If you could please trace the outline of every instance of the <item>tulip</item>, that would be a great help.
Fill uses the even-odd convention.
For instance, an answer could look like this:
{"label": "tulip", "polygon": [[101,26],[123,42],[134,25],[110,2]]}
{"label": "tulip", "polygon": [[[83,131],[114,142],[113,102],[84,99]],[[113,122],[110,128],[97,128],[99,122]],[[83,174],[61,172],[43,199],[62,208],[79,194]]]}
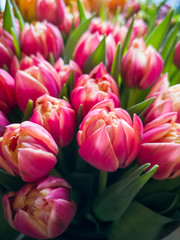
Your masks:
{"label": "tulip", "polygon": [[[27,121],[18,124],[13,124],[6,126],[6,130],[1,141],[2,148],[1,149],[0,166],[6,171],[10,174],[16,176],[20,176],[26,182],[30,182],[38,180],[43,177],[47,175],[54,167],[57,161],[55,156],[57,155],[58,151],[57,145],[51,135],[41,126],[35,123]],[[10,168],[10,170],[7,171],[7,168]]]}
{"label": "tulip", "polygon": [[25,21],[29,21],[30,22],[36,19],[35,7],[36,1],[37,0],[15,0],[16,3]]}
{"label": "tulip", "polygon": [[44,21],[45,22],[35,22],[34,24],[30,24],[26,23],[24,26],[21,36],[21,47],[23,52],[28,55],[39,53],[41,53],[45,59],[49,60],[50,54],[51,52],[53,55],[54,59],[57,59],[62,52],[63,52],[64,46],[63,40],[60,32],[58,28],[52,24]]}
{"label": "tulip", "polygon": [[85,74],[80,77],[76,82],[73,91],[71,92],[70,99],[71,104],[77,113],[81,104],[83,105],[82,112],[82,117],[86,117],[85,116],[94,105],[99,102],[106,99],[113,99],[114,102],[116,107],[120,107],[119,92],[118,87],[114,79],[108,74],[106,69],[102,63],[101,63],[93,69],[90,73],[89,75]]}
{"label": "tulip", "polygon": [[70,75],[72,72],[73,71],[74,71],[75,83],[79,77],[83,74],[82,71],[77,63],[72,60],[69,61],[69,64],[64,64],[64,62],[62,58],[59,58],[56,62],[54,66],[55,69],[58,73],[60,80],[63,83],[61,84],[66,84]]}
{"label": "tulip", "polygon": [[[126,35],[128,31],[128,30],[127,26],[124,25],[120,27],[121,26],[117,25],[114,27],[113,34],[113,36],[116,43],[116,45],[119,41],[121,45],[122,45],[125,39]],[[133,37],[133,33],[132,31],[132,35]]]}
{"label": "tulip", "polygon": [[[59,95],[62,85],[58,76],[58,74],[54,68],[45,60],[41,57],[38,57],[32,56],[32,60],[34,65],[28,68],[23,71],[22,70],[18,70],[15,77],[16,83],[16,94],[18,105],[22,111],[24,111],[28,102],[29,99],[33,100],[35,104],[35,102],[37,98],[45,94],[48,94],[52,96],[56,97]],[[28,64],[30,64],[30,60]]]}
{"label": "tulip", "polygon": [[50,0],[52,1],[46,0],[36,0],[36,16],[39,21],[46,20],[49,22],[54,23],[52,24],[58,25],[62,23],[64,19],[65,13],[65,5],[63,0]]}
{"label": "tulip", "polygon": [[[97,32],[96,32],[93,34],[88,31],[86,31],[82,36],[78,42],[75,49],[74,53],[74,57],[75,63],[76,61],[81,68],[82,68],[85,62],[91,53],[93,53],[103,38],[104,37]],[[107,53],[106,56],[106,60],[107,64],[106,65],[109,72],[111,68],[111,67],[114,57],[116,49],[116,45],[112,35],[110,33],[106,38],[106,49]]]}
{"label": "tulip", "polygon": [[79,153],[82,158],[88,163],[99,170],[106,171],[110,172],[115,171],[119,168],[125,168],[133,161],[137,154],[140,147],[142,135],[143,128],[141,120],[135,114],[132,121],[128,113],[124,110],[120,108],[115,108],[112,100],[104,100],[93,107],[86,116],[81,124],[80,123],[79,131],[77,134],[77,140],[79,147]]}
{"label": "tulip", "polygon": [[0,68],[2,68],[6,65],[8,67],[10,66],[12,59],[15,53],[13,42],[13,39],[11,35],[6,31],[0,27],[0,57],[1,55],[0,60]]}
{"label": "tulip", "polygon": [[174,56],[173,61],[173,62],[178,69],[180,69],[180,40],[176,43],[175,48]]}
{"label": "tulip", "polygon": [[0,69],[0,84],[1,88],[0,95],[0,110],[4,112],[5,114],[9,114],[16,106],[17,105],[16,101],[15,92],[15,82],[14,78],[12,78],[10,74],[4,70],[2,69]]}
{"label": "tulip", "polygon": [[146,98],[148,99],[152,97],[156,97],[154,101],[148,109],[145,115],[145,120],[144,118],[145,123],[147,123],[155,119],[163,114],[170,112],[177,112],[177,117],[176,122],[180,123],[180,98],[179,94],[180,90],[180,84],[177,84],[173,86],[169,87],[169,82],[167,74],[164,74],[154,85]]}
{"label": "tulip", "polygon": [[101,35],[106,35],[106,36],[113,32],[113,28],[114,28],[113,24],[109,21],[102,21],[101,18],[93,18],[90,24],[89,29],[91,33],[93,33],[97,32]]}
{"label": "tulip", "polygon": [[162,71],[163,67],[163,61],[159,53],[151,46],[149,45],[146,49],[145,44],[142,39],[135,39],[132,44],[132,45],[127,52],[123,57],[121,63],[121,74],[125,85],[129,88],[136,88],[145,89],[151,86],[159,77]]}
{"label": "tulip", "polygon": [[180,149],[179,145],[180,141],[180,123],[175,123],[176,117],[176,113],[172,112],[171,113],[167,113],[159,117],[145,125],[144,129],[143,140],[140,150],[137,157],[139,165],[142,165],[146,163],[150,163],[152,168],[156,164],[160,166],[153,176],[153,178],[160,180],[168,178],[175,178],[180,176],[180,165],[179,163]]}
{"label": "tulip", "polygon": [[31,116],[30,121],[34,122],[44,127],[52,136],[56,142],[58,146],[64,147],[68,145],[71,141],[75,131],[76,125],[76,119],[75,112],[67,101],[60,99],[55,98],[48,95],[43,95],[36,100],[36,106],[33,113],[32,118]]}
{"label": "tulip", "polygon": [[130,0],[126,1],[125,7],[124,7],[122,15],[126,18],[128,18],[139,11],[140,9],[140,5],[138,1],[134,0]]}
{"label": "tulip", "polygon": [[37,239],[49,239],[54,238],[61,234],[66,230],[73,218],[76,212],[76,203],[70,200],[71,186],[63,179],[52,176],[48,176],[35,183],[29,183],[25,185],[17,192],[10,192],[3,197],[3,204],[5,216],[6,219],[11,226],[20,232],[30,237]]}
{"label": "tulip", "polygon": [[[145,22],[144,23],[143,19],[135,19],[134,22],[132,32],[133,39],[131,36],[131,43],[135,38],[142,37],[146,34],[147,30],[147,26]],[[131,23],[132,19],[129,19],[126,24],[127,28],[129,28]]]}
{"label": "tulip", "polygon": [[6,115],[1,111],[0,112],[0,137],[2,137],[4,133],[6,128],[5,127],[10,124],[8,119]]}

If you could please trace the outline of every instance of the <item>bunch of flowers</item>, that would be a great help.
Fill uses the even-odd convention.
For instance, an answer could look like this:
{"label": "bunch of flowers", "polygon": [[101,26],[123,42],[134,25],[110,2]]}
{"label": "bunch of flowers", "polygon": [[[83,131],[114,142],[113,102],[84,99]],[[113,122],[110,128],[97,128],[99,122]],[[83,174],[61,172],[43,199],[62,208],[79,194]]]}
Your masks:
{"label": "bunch of flowers", "polygon": [[179,14],[163,3],[159,5],[140,4],[134,0],[110,1],[99,1],[95,8],[94,1],[32,0],[6,0],[5,10],[0,17],[0,181],[1,220],[0,239],[24,239],[101,240],[159,240],[166,236],[180,225],[180,63]]}

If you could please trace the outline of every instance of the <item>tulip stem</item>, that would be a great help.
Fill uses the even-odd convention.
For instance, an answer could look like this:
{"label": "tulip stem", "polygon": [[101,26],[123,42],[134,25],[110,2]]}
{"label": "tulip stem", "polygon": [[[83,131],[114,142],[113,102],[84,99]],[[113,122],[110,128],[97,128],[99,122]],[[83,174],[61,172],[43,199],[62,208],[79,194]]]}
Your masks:
{"label": "tulip stem", "polygon": [[127,108],[127,109],[134,105],[135,105],[136,102],[137,92],[138,89],[136,88],[132,88],[131,90],[130,88],[128,101]]}
{"label": "tulip stem", "polygon": [[108,173],[104,171],[100,171],[99,174],[99,181],[98,190],[98,194],[102,193],[106,188],[107,182]]}

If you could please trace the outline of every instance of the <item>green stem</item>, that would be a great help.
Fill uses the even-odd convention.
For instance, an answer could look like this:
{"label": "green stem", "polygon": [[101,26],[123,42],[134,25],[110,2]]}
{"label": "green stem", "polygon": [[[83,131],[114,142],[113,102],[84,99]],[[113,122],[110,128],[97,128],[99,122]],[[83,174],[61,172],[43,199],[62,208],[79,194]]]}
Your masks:
{"label": "green stem", "polygon": [[102,193],[106,188],[107,180],[108,173],[104,171],[100,171],[99,174],[99,181],[98,190],[98,194]]}
{"label": "green stem", "polygon": [[30,98],[29,100],[26,107],[22,121],[30,120],[28,119],[31,117],[33,109],[33,102]]}
{"label": "green stem", "polygon": [[134,105],[135,105],[136,102],[137,92],[138,89],[136,88],[132,88],[131,90],[130,88],[128,101],[127,108],[127,109]]}

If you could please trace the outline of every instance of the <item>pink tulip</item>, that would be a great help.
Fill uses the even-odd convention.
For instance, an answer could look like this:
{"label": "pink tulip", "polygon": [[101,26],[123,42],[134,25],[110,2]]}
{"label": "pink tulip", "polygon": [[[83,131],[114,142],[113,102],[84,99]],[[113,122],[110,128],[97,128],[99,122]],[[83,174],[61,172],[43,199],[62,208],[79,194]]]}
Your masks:
{"label": "pink tulip", "polygon": [[3,204],[5,216],[6,219],[11,226],[20,232],[26,235],[36,239],[49,239],[54,238],[61,234],[66,230],[73,218],[76,212],[76,204],[70,200],[71,186],[63,179],[52,176],[48,176],[35,183],[29,183],[24,186],[17,192],[10,192],[3,197]]}
{"label": "pink tulip", "polygon": [[[120,27],[121,26],[117,25],[114,27],[113,34],[113,36],[116,43],[116,45],[119,41],[121,45],[122,45],[125,39],[126,35],[128,31],[128,30],[127,26],[124,25]],[[133,37],[133,33],[132,31],[132,35]]]}
{"label": "pink tulip", "polygon": [[144,44],[142,39],[135,39],[132,44],[132,45],[127,52],[123,57],[121,63],[121,72],[122,78],[126,86],[130,88],[136,88],[145,89],[151,86],[159,77],[162,71],[163,67],[163,61],[160,55],[153,47],[149,45],[147,49]]}
{"label": "pink tulip", "polygon": [[75,112],[67,101],[60,99],[55,98],[48,95],[43,95],[36,100],[36,106],[33,113],[32,118],[31,116],[30,121],[34,122],[44,127],[52,136],[56,142],[58,146],[64,147],[68,145],[71,141],[75,131],[76,125],[76,119]]}
{"label": "pink tulip", "polygon": [[102,63],[101,63],[93,69],[90,73],[89,75],[85,74],[83,75],[77,80],[73,90],[71,93],[70,97],[70,101],[72,105],[72,106],[77,113],[81,104],[83,105],[82,112],[82,116],[85,117],[85,116],[94,105],[99,102],[106,99],[112,99],[114,102],[116,107],[120,107],[119,92],[118,87],[114,79],[107,73],[106,69]]}
{"label": "pink tulip", "polygon": [[12,59],[15,53],[15,51],[13,43],[13,39],[11,35],[6,31],[0,27],[0,57],[1,55],[0,60],[0,68],[4,68],[3,67],[5,64],[8,68],[10,66]]}
{"label": "pink tulip", "polygon": [[106,35],[106,36],[113,32],[114,27],[113,24],[109,21],[102,21],[101,18],[95,17],[97,18],[93,18],[90,24],[89,29],[91,33],[93,33],[97,32],[101,35]]}
{"label": "pink tulip", "polygon": [[15,89],[15,82],[14,78],[12,78],[10,74],[4,70],[2,69],[0,69],[0,104],[0,110],[7,114],[8,114],[16,107],[17,103],[16,104]]}
{"label": "pink tulip", "polygon": [[[93,53],[103,38],[103,35],[101,35],[97,32],[96,32],[93,34],[88,31],[84,33],[78,42],[75,49],[74,53],[74,57],[75,63],[76,61],[81,68],[82,68],[85,62],[91,53]],[[106,38],[106,53],[107,51],[106,58],[106,62],[107,62],[106,66],[108,70],[109,71],[110,71],[113,60],[115,53],[116,49],[116,45],[112,35],[110,33]]]}
{"label": "pink tulip", "polygon": [[[146,34],[147,30],[147,26],[143,19],[139,19],[137,17],[134,21],[133,28],[132,32],[133,38],[131,36],[131,40],[132,42],[135,38],[142,37]],[[132,19],[129,19],[126,24],[127,28],[128,26],[128,29],[131,23]]]}
{"label": "pink tulip", "polygon": [[175,49],[173,61],[175,65],[179,70],[180,68],[180,39],[176,44]]}
{"label": "pink tulip", "polygon": [[[11,175],[20,176],[24,181],[29,182],[35,181],[47,175],[54,167],[57,161],[55,156],[58,152],[58,148],[51,135],[41,126],[37,124],[27,121],[20,124],[14,124],[8,125],[1,141],[2,149],[1,148],[0,166]],[[8,168],[11,171],[7,171]]]}
{"label": "pink tulip", "polygon": [[45,59],[49,60],[50,54],[51,52],[55,58],[53,59],[57,59],[62,52],[63,52],[64,46],[63,40],[60,32],[58,28],[52,24],[44,21],[45,22],[35,22],[34,24],[30,24],[26,23],[23,29],[21,36],[21,47],[23,52],[28,55],[39,53],[41,53]]}
{"label": "pink tulip", "polygon": [[54,68],[47,61],[40,57],[38,57],[32,56],[32,58],[33,66],[30,67],[24,70],[25,71],[19,70],[17,71],[15,79],[16,79],[16,95],[18,104],[21,110],[24,111],[28,102],[29,99],[33,100],[35,104],[35,102],[37,98],[45,94],[48,94],[52,96],[56,97],[59,95],[62,85],[58,76],[58,74]]}
{"label": "pink tulip", "polygon": [[83,74],[82,71],[77,63],[72,60],[69,61],[69,64],[64,64],[64,62],[62,58],[59,58],[56,62],[54,66],[54,67],[58,73],[60,80],[62,83],[63,84],[67,83],[69,77],[72,72],[73,71],[74,71],[75,83],[79,77]]}
{"label": "pink tulip", "polygon": [[169,82],[167,74],[164,74],[155,84],[152,88],[150,92],[147,97],[147,99],[152,97],[156,97],[153,103],[152,103],[150,107],[147,111],[145,115],[145,123],[149,122],[166,113],[173,112],[177,112],[177,118],[176,122],[180,123],[180,93],[179,95],[180,89],[180,84],[177,84],[173,86],[169,87]]}
{"label": "pink tulip", "polygon": [[5,127],[10,124],[8,119],[6,115],[1,111],[0,112],[0,137],[2,137],[4,133],[6,128]]}
{"label": "pink tulip", "polygon": [[168,178],[175,178],[180,176],[180,162],[179,164],[180,149],[179,145],[180,141],[180,123],[175,123],[176,117],[176,113],[173,112],[162,115],[146,125],[145,124],[144,130],[143,141],[139,152],[137,157],[139,165],[142,165],[146,163],[150,163],[152,168],[156,164],[160,166],[153,176],[153,178],[160,180]]}
{"label": "pink tulip", "polygon": [[79,153],[82,158],[88,163],[94,167],[101,170],[110,172],[115,171],[119,168],[125,168],[133,161],[137,154],[140,147],[142,135],[143,128],[141,120],[134,114],[133,123],[128,113],[124,110],[120,108],[115,108],[112,100],[104,100],[94,106],[84,119],[79,128],[79,131],[77,135],[77,140],[79,147]]}
{"label": "pink tulip", "polygon": [[36,16],[39,21],[46,20],[49,22],[54,23],[52,24],[58,25],[62,23],[64,19],[65,13],[65,5],[63,0],[50,0],[52,1],[46,0],[36,0],[36,4],[35,9],[36,7]]}
{"label": "pink tulip", "polygon": [[140,9],[140,5],[138,1],[134,0],[130,0],[126,1],[125,7],[124,7],[122,15],[126,18],[127,18],[138,12]]}

